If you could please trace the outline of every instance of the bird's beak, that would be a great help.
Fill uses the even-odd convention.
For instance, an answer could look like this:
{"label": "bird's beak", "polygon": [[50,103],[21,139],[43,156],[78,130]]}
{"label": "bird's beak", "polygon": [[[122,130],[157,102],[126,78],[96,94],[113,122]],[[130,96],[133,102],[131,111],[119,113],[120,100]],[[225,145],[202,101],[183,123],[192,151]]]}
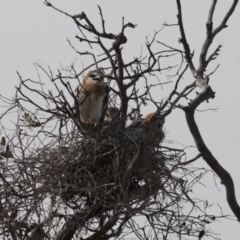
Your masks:
{"label": "bird's beak", "polygon": [[98,81],[103,81],[104,79],[104,77],[102,76],[97,75],[92,79]]}

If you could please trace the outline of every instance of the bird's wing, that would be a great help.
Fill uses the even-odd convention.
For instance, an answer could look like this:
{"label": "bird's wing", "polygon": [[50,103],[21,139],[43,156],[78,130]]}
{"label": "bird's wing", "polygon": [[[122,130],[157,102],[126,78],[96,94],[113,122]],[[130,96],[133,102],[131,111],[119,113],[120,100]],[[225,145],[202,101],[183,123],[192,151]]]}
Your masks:
{"label": "bird's wing", "polygon": [[78,101],[78,105],[82,105],[86,99],[88,95],[88,93],[82,89],[79,89],[79,87],[77,87],[74,93],[75,93],[75,95]]}
{"label": "bird's wing", "polygon": [[105,116],[108,106],[108,102],[109,96],[110,88],[106,83],[104,97],[102,104],[102,110],[101,117],[99,119],[99,123],[102,124],[104,120]]}
{"label": "bird's wing", "polygon": [[126,133],[128,133],[130,135],[141,134],[143,132],[144,122],[142,118],[137,118],[135,119],[131,122],[131,123],[126,129]]}
{"label": "bird's wing", "polygon": [[79,89],[79,85],[75,90],[74,93],[75,97],[76,97],[74,101],[74,103],[72,107],[75,114],[77,112],[76,109],[77,107],[78,109],[79,105],[82,105],[88,96],[88,93],[82,89]]}

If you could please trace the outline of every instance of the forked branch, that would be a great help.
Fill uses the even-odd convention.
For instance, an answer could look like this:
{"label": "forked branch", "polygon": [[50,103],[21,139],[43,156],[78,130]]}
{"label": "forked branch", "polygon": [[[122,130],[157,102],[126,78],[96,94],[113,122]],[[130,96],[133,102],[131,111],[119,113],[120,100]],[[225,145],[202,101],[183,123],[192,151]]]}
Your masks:
{"label": "forked branch", "polygon": [[[196,85],[203,90],[201,93],[196,96],[194,100],[190,102],[188,106],[183,108],[186,118],[189,129],[194,139],[196,145],[203,158],[209,166],[219,177],[224,185],[226,189],[227,201],[236,218],[240,221],[240,208],[237,202],[235,194],[234,183],[232,179],[230,174],[223,168],[212,154],[204,142],[194,118],[194,114],[196,109],[200,104],[209,99],[214,97],[215,94],[212,90],[208,83],[209,80],[208,77],[204,79],[204,73],[209,62],[215,59],[221,47],[221,45],[206,59],[207,53],[210,46],[214,38],[223,28],[227,27],[226,24],[229,18],[232,14],[238,2],[237,0],[233,1],[233,2],[229,10],[226,14],[221,23],[215,30],[212,30],[213,24],[212,20],[215,8],[217,1],[213,0],[209,13],[208,20],[206,25],[207,29],[207,35],[204,43],[202,49],[199,60],[200,64],[197,72],[194,76],[196,80]],[[189,54],[186,42],[184,31],[182,30],[181,17],[179,17],[180,21],[179,25],[181,34],[183,39],[183,43],[186,53]],[[177,0],[178,7],[178,11],[181,12],[180,0]],[[189,60],[187,64],[191,63]]]}

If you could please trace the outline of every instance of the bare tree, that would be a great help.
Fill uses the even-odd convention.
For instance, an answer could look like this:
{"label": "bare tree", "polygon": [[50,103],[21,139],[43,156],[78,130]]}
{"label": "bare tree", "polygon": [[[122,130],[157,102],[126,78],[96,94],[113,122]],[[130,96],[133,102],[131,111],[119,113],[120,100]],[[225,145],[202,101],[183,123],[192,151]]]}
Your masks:
{"label": "bare tree", "polygon": [[[132,23],[126,23],[122,18],[122,27],[119,33],[107,33],[102,9],[98,6],[102,29],[97,29],[86,13],[71,15],[57,8],[45,0],[47,6],[71,18],[79,29],[79,34],[75,37],[86,46],[86,51],[81,52],[69,41],[70,46],[82,57],[89,54],[93,60],[92,64],[79,70],[73,64],[54,74],[51,69],[43,69],[40,65],[36,65],[36,69],[43,72],[37,80],[25,79],[18,73],[20,84],[13,99],[1,97],[2,102],[8,107],[1,117],[1,170],[0,174],[1,198],[0,205],[1,215],[0,234],[2,238],[14,239],[118,239],[133,235],[138,239],[170,239],[171,235],[179,239],[189,239],[194,235],[200,239],[204,236],[218,238],[206,227],[218,218],[229,218],[221,213],[217,216],[209,214],[208,209],[212,207],[205,200],[193,198],[191,193],[206,173],[212,172],[219,176],[226,189],[227,201],[235,217],[240,221],[240,209],[235,197],[233,180],[230,175],[216,160],[204,142],[194,118],[194,114],[199,105],[214,98],[215,93],[210,85],[210,77],[214,72],[208,73],[207,66],[219,55],[220,45],[209,55],[208,51],[215,36],[224,29],[238,2],[234,0],[219,26],[214,29],[212,20],[217,0],[212,1],[206,25],[206,37],[199,57],[198,68],[192,59],[193,55],[185,33],[180,0],[176,0],[178,12],[176,25],[180,31],[181,50],[158,41],[158,32],[154,33],[152,39],[146,38],[147,55],[137,57],[126,63],[122,47],[128,42],[124,29],[137,27]],[[100,68],[105,72],[111,91],[109,105],[120,109],[120,117],[110,124],[93,126],[81,123],[79,110],[73,108],[73,102],[79,103],[73,88],[81,82],[82,75],[90,70]],[[164,132],[157,143],[152,137],[163,120],[177,108],[182,109],[185,113],[188,126],[199,152],[193,159],[187,160],[183,149],[170,148],[164,145]],[[156,106],[157,117],[152,121],[148,130],[142,137],[134,138],[127,126],[127,121],[141,117],[141,107],[150,103]],[[165,71],[173,71],[172,78],[176,81],[166,101],[152,97],[152,87],[161,87],[162,83],[153,84],[152,78],[158,79],[159,74]],[[193,82],[181,89],[179,84],[188,70],[192,73]],[[4,122],[4,118],[17,114],[18,119],[11,131]],[[205,159],[211,170],[205,170],[194,167],[194,162],[201,158]],[[163,68],[163,62],[180,55],[181,63]],[[45,89],[42,74],[46,78],[51,88]],[[153,52],[153,45],[157,45],[159,50]],[[189,101],[184,106],[182,99]],[[169,24],[164,24],[161,28],[167,28]],[[200,93],[193,95],[196,88]]]}

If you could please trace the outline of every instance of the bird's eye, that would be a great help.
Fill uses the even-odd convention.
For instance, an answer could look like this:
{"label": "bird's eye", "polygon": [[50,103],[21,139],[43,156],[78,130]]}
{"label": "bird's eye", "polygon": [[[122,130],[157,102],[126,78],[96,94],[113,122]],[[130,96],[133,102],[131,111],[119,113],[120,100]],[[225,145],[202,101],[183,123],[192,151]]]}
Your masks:
{"label": "bird's eye", "polygon": [[158,125],[159,130],[162,126],[162,124],[160,122]]}
{"label": "bird's eye", "polygon": [[94,78],[96,76],[93,74],[88,75],[92,78]]}

